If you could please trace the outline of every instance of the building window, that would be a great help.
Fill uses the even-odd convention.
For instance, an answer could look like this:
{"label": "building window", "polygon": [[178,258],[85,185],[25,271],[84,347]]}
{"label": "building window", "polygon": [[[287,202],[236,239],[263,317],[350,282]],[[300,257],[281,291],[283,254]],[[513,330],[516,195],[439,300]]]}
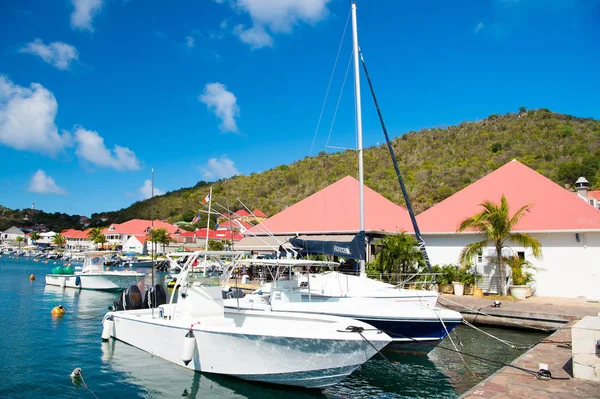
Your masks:
{"label": "building window", "polygon": [[517,251],[517,255],[520,259],[524,260],[525,258],[525,252],[519,251],[518,253]]}
{"label": "building window", "polygon": [[477,255],[477,262],[478,264],[483,262],[483,255],[482,251],[479,251]]}

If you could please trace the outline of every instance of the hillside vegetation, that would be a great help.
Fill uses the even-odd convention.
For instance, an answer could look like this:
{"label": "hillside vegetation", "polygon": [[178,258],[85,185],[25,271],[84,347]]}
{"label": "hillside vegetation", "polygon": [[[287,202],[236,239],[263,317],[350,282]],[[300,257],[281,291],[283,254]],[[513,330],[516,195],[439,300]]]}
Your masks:
{"label": "hillside vegetation", "polygon": [[[593,187],[600,185],[600,121],[553,113],[546,109],[525,111],[522,107],[519,112],[502,115],[492,115],[481,121],[464,123],[446,128],[423,129],[417,132],[410,132],[393,139],[393,145],[415,212],[418,214],[511,160],[516,159],[563,186],[572,185],[579,176],[585,176]],[[307,157],[290,165],[282,165],[267,171],[246,176],[238,176],[213,183],[213,201],[235,210],[241,207],[235,198],[239,198],[251,209],[260,209],[270,216],[299,201],[347,175],[357,176],[357,158],[354,150],[331,154],[321,153],[314,157]],[[365,184],[395,203],[405,205],[388,151],[385,145],[364,149]],[[208,192],[210,183],[200,181],[195,187],[177,190],[155,198],[154,212],[157,217],[172,221],[191,220]],[[110,220],[118,222],[137,217],[150,218],[150,202],[146,200],[119,211],[105,214]]]}
{"label": "hillside vegetation", "polygon": [[[476,122],[464,122],[456,126],[426,129],[410,132],[393,139],[393,147],[415,211],[418,214],[511,160],[517,159],[562,186],[573,185],[578,176],[585,176],[593,187],[600,186],[600,121],[553,113],[546,109],[527,111],[520,107],[519,112],[492,116]],[[213,185],[213,204],[218,203],[235,210],[242,208],[235,198],[239,198],[251,209],[260,209],[270,216],[299,201],[347,175],[357,176],[357,156],[354,150],[330,154],[324,153],[248,176],[238,176],[212,183],[202,181],[190,188],[183,188],[154,198],[154,217],[171,221],[192,221],[209,189]],[[364,149],[365,184],[397,204],[405,205],[387,148],[385,145]],[[138,202],[118,211],[92,215],[92,225],[105,225],[109,222],[121,222],[134,218],[151,218],[151,202],[147,200]],[[207,217],[203,214],[202,221],[197,225],[205,227]],[[101,222],[99,217],[107,217],[108,221]]]}

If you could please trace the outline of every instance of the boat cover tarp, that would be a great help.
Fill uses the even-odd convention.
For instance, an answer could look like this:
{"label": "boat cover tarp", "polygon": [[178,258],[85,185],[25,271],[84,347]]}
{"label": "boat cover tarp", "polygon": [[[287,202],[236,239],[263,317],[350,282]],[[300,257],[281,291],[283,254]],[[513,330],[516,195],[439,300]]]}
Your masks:
{"label": "boat cover tarp", "polygon": [[290,238],[289,241],[294,247],[312,254],[324,254],[337,256],[346,259],[350,259],[361,260],[365,259],[365,231],[361,231],[350,241],[331,241],[309,240],[304,240],[296,237],[294,238]]}

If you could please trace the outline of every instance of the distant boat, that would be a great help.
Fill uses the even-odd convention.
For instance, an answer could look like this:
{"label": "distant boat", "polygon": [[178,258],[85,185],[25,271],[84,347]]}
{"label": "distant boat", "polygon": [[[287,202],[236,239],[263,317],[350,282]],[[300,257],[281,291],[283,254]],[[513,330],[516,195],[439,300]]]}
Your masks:
{"label": "distant boat", "polygon": [[68,266],[58,266],[54,268],[51,274],[46,274],[45,279],[46,285],[51,285],[66,288],[72,288],[96,290],[121,290],[137,284],[144,278],[145,274],[131,271],[111,271],[105,270],[104,261],[104,256],[108,253],[105,251],[91,251],[81,254],[85,257],[81,271],[76,271],[72,268]]}
{"label": "distant boat", "polygon": [[106,340],[112,337],[173,363],[192,370],[232,376],[247,380],[310,388],[323,388],[336,384],[363,364],[391,341],[389,336],[358,320],[322,315],[244,310],[234,313],[225,312],[223,306],[223,291],[218,280],[214,281],[215,285],[207,285],[207,281],[198,281],[191,272],[191,266],[195,259],[207,257],[219,262],[225,257],[239,259],[244,253],[231,251],[201,251],[193,254],[184,266],[168,303],[155,302],[155,308],[142,309],[141,295],[137,287],[133,287],[129,299],[127,293],[120,304],[129,309],[109,312],[105,315],[102,337]]}

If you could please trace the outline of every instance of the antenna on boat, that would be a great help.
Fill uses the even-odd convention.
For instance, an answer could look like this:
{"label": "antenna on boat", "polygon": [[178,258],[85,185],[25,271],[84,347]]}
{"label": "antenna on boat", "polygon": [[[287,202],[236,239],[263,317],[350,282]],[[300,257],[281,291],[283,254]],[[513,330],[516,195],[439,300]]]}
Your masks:
{"label": "antenna on boat", "polygon": [[[152,167],[151,178],[151,227],[152,249],[152,277],[151,275],[152,280],[151,291],[154,286],[155,262],[155,250],[154,233],[155,235],[154,226],[154,214],[153,210],[154,202],[154,170]],[[152,318],[154,318],[154,305],[152,308]],[[154,303],[154,299],[152,302]]]}
{"label": "antenna on boat", "polygon": [[[272,232],[270,232],[266,226],[262,226],[259,223],[256,227],[260,229],[261,231],[266,232],[269,236],[275,240],[286,253],[292,252],[295,258],[296,254],[297,256],[297,251],[291,248],[286,248],[282,245],[286,242],[283,242],[276,237]],[[238,198],[237,199],[248,212],[256,219],[256,215]]]}
{"label": "antenna on boat", "polygon": [[[363,160],[362,126],[362,113],[361,106],[360,83],[359,52],[357,27],[356,6],[356,2],[353,2],[351,7],[352,13],[352,28],[353,48],[354,68],[355,90],[356,125],[357,129],[357,144],[359,171],[359,205],[360,231],[364,231],[364,183]],[[366,277],[365,262],[364,258],[359,260],[360,270],[360,277]],[[366,241],[362,244],[366,246]]]}

